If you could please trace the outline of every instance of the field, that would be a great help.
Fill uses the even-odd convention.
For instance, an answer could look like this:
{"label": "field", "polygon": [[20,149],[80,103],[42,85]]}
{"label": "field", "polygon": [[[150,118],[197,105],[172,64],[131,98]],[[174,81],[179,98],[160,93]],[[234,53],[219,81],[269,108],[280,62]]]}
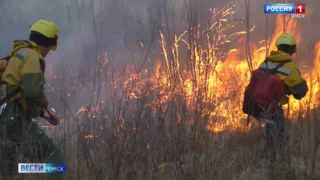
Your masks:
{"label": "field", "polygon": [[[314,51],[312,64],[307,71],[303,70],[302,74],[308,83],[309,91],[304,100],[298,101],[291,98],[288,105],[283,106],[286,113],[286,129],[290,138],[287,150],[279,153],[278,160],[272,161],[265,155],[263,131],[253,118],[247,125],[247,116],[242,113],[242,98],[245,86],[249,82],[250,70],[257,68],[269,51],[275,49],[274,43],[276,37],[285,31],[296,35],[298,45],[302,39],[296,20],[280,15],[275,18],[273,34],[262,41],[255,42],[249,38],[254,29],[245,18],[238,21],[233,20],[234,6],[230,4],[222,8],[210,10],[208,21],[199,20],[193,6],[187,7],[191,11],[186,14],[188,24],[184,30],[169,31],[165,28],[174,29],[175,20],[165,20],[162,25],[166,27],[153,32],[158,36],[157,48],[152,49],[150,45],[140,42],[140,46],[145,54],[137,63],[133,60],[121,66],[110,62],[116,62],[112,55],[103,52],[95,61],[97,67],[86,70],[87,77],[78,76],[66,82],[65,75],[48,72],[48,95],[53,105],[51,111],[57,112],[61,119],[60,126],[54,127],[40,119],[40,124],[63,150],[67,169],[65,179],[72,180],[101,179],[114,180],[175,180],[276,179],[319,179],[320,111],[320,42],[312,46],[310,51]],[[16,179],[44,179],[44,175],[18,175]],[[248,27],[241,31],[236,30],[239,25]],[[72,77],[74,72],[70,71],[67,77]],[[22,158],[21,161],[29,161]]]}

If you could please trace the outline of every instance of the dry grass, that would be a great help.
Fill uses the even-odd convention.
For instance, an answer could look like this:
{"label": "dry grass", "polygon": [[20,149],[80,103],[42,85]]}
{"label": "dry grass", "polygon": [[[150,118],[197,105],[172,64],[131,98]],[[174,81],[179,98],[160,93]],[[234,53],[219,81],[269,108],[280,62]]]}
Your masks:
{"label": "dry grass", "polygon": [[[174,127],[156,128],[152,130],[131,131],[128,124],[115,135],[111,132],[118,131],[111,128],[106,128],[104,134],[97,139],[89,139],[79,138],[77,143],[71,144],[66,150],[66,161],[68,168],[66,179],[138,179],[181,179],[186,180],[191,179],[195,179],[199,180],[204,179],[318,179],[320,175],[317,170],[319,160],[316,155],[319,151],[317,146],[319,139],[318,133],[316,129],[319,125],[315,123],[304,122],[287,123],[290,136],[289,150],[284,159],[282,157],[278,162],[271,163],[263,155],[263,141],[260,131],[255,128],[249,133],[227,133],[215,134],[197,128],[195,133],[182,127]],[[305,130],[300,128],[305,126]]]}
{"label": "dry grass", "polygon": [[[91,158],[98,158],[94,161],[96,169],[89,165],[87,172],[85,173],[82,168],[80,177],[85,177],[86,173],[91,177],[98,177],[97,179],[197,179],[290,179],[315,179],[319,178],[317,153],[319,137],[316,130],[319,124],[307,122],[302,122],[288,123],[288,129],[290,133],[290,148],[286,155],[286,159],[281,159],[272,165],[263,155],[263,144],[261,141],[261,135],[258,130],[254,129],[252,133],[245,134],[237,133],[228,134],[230,133],[214,134],[193,126],[190,127],[191,131],[183,127],[174,127],[167,126],[164,128],[142,131],[135,133],[129,132],[125,130],[112,142],[105,147],[110,150],[101,150],[101,144],[95,145],[89,145],[90,142],[86,142],[92,154]],[[74,166],[70,162],[69,167]],[[299,127],[304,127],[304,131]],[[100,147],[95,150],[95,146]],[[99,176],[97,172],[102,172]],[[82,159],[85,162],[89,160]],[[101,157],[97,156],[101,153]]]}
{"label": "dry grass", "polygon": [[[114,118],[107,123],[102,125],[103,129],[95,132],[99,136],[95,138],[84,138],[84,134],[90,126],[82,126],[77,129],[76,141],[68,140],[64,150],[68,171],[65,179],[71,180],[75,179],[96,179],[121,180],[127,179],[134,180],[153,179],[158,180],[162,179],[183,180],[195,179],[199,180],[218,179],[318,179],[320,175],[318,169],[319,165],[318,148],[320,138],[318,128],[320,127],[319,120],[319,110],[310,112],[311,116],[307,119],[287,122],[287,129],[290,136],[289,148],[287,152],[275,162],[271,162],[264,156],[263,145],[264,141],[260,130],[255,126],[249,133],[231,132],[214,133],[201,126],[202,117],[195,123],[177,122],[174,116],[178,114],[180,109],[178,101],[170,102],[170,106],[165,111],[159,107],[155,112],[147,107],[141,108],[143,100],[133,102],[135,106],[125,106],[118,107]],[[99,123],[107,122],[106,119],[95,119]],[[30,176],[31,179],[44,179],[40,176]],[[93,121],[94,119],[84,119],[84,121]],[[185,115],[193,116],[190,111]],[[26,176],[17,176],[21,178],[26,179]],[[122,112],[125,110],[130,112]]]}
{"label": "dry grass", "polygon": [[[203,20],[204,24],[198,25],[196,6],[189,1],[186,5],[189,11],[187,13],[188,27],[184,41],[187,46],[184,50],[188,55],[183,61],[179,53],[181,42],[178,37],[166,38],[165,34],[176,34],[168,20],[164,23],[166,27],[160,34],[160,48],[163,55],[161,62],[164,68],[159,75],[156,68],[133,67],[140,72],[143,68],[145,73],[129,72],[108,65],[99,60],[97,74],[91,73],[87,85],[95,90],[87,89],[85,96],[90,96],[90,102],[85,104],[83,112],[72,117],[64,115],[64,123],[57,128],[47,131],[64,151],[67,168],[65,179],[70,180],[104,179],[111,180],[165,180],[258,179],[319,179],[320,175],[318,171],[319,133],[319,123],[320,109],[309,110],[305,107],[295,114],[304,113],[304,118],[293,119],[287,120],[287,130],[290,136],[289,149],[275,162],[271,162],[265,157],[263,148],[264,142],[261,132],[253,121],[248,132],[226,130],[218,133],[208,129],[209,124],[228,119],[233,127],[246,127],[246,120],[239,111],[241,104],[241,92],[248,79],[244,74],[239,82],[236,70],[216,73],[216,67],[227,54],[224,50],[227,42],[233,42],[234,35],[229,40],[226,34],[238,23],[226,21],[226,13],[219,14],[215,10],[216,15],[208,22]],[[20,176],[16,179],[45,179],[42,175]],[[191,81],[191,94],[185,91],[184,82]],[[223,84],[212,87],[209,82],[213,75],[213,83],[219,82]],[[66,103],[63,108],[71,112],[70,104]],[[146,49],[147,55],[143,60],[143,64],[150,60]],[[218,108],[222,101],[226,102],[222,107]],[[70,96],[80,98],[78,93]],[[62,95],[62,101],[67,102],[66,98]]]}

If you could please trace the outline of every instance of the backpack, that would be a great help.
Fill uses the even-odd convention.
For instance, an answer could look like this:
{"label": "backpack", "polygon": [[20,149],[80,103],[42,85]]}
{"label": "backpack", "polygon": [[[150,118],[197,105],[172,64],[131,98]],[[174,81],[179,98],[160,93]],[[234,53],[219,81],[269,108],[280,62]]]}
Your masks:
{"label": "backpack", "polygon": [[[8,66],[8,62],[10,58],[10,56],[6,56],[8,57],[2,58],[0,60],[0,78],[1,79],[4,72],[7,66]],[[1,80],[0,81],[0,100],[5,98],[7,95],[7,91],[6,87],[2,82]]]}
{"label": "backpack", "polygon": [[1,79],[2,75],[4,72],[8,64],[8,62],[10,58],[9,55],[8,57],[2,58],[0,60],[0,77]]}
{"label": "backpack", "polygon": [[243,108],[242,109],[244,113],[257,119],[262,116],[274,113],[278,108],[280,104],[280,100],[284,92],[284,88],[283,83],[279,76],[275,75],[277,72],[278,68],[282,67],[285,63],[290,62],[290,60],[282,62],[272,69],[268,69],[268,58],[263,62],[265,62],[267,70],[257,69],[252,71],[252,75],[249,84],[246,86],[244,95],[243,104]]}

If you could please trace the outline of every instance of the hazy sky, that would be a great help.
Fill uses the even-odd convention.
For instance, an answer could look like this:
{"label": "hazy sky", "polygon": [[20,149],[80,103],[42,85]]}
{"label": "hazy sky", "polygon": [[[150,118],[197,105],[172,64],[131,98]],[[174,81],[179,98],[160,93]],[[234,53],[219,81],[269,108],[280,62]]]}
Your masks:
{"label": "hazy sky", "polygon": [[[101,51],[111,53],[123,54],[123,51],[127,50],[124,43],[132,49],[140,40],[148,42],[149,34],[153,21],[160,16],[163,17],[163,9],[165,0],[155,0],[151,1],[145,0],[57,0],[2,0],[0,4],[0,32],[2,37],[0,47],[0,56],[5,56],[11,50],[13,40],[20,39],[28,39],[28,27],[38,19],[47,18],[56,22],[59,26],[61,32],[61,36],[59,40],[59,50],[55,53],[50,53],[47,59],[51,63],[65,63],[69,64],[78,63],[86,59],[95,58],[97,53],[97,45],[101,46]],[[266,15],[263,14],[263,5],[266,1],[254,1],[251,5],[250,9],[251,17],[251,26],[256,25],[256,32],[251,33],[254,38],[261,40],[265,37],[265,25]],[[313,17],[318,17],[315,10],[312,15],[307,16],[307,18],[299,21],[303,26],[299,27],[304,33],[303,39],[305,44],[314,44],[318,38],[314,37],[318,34],[312,31],[318,23]],[[177,17],[183,12],[184,0],[167,0],[168,10],[170,14],[173,6]],[[215,5],[219,5],[227,1],[217,0],[198,0],[199,8],[203,8],[204,12]],[[235,19],[241,19],[245,14],[245,9],[244,0],[231,0],[236,3],[236,14]],[[306,6],[310,13],[312,8],[319,6],[316,0],[309,0]],[[269,15],[269,33],[272,34],[274,27],[274,23]],[[281,2],[278,0],[268,0],[267,3],[277,2]],[[244,26],[238,28],[243,31]],[[301,51],[310,51],[305,48]],[[312,27],[305,24],[313,24]]]}
{"label": "hazy sky", "polygon": [[[132,57],[134,57],[136,63],[144,61],[144,52],[139,46],[139,41],[143,41],[147,45],[149,44],[152,28],[157,27],[166,33],[168,29],[154,26],[157,23],[165,27],[164,8],[166,4],[167,16],[173,15],[173,11],[180,24],[174,28],[184,31],[186,24],[181,16],[186,12],[184,9],[185,5],[183,0],[173,0],[171,4],[169,0],[69,0],[0,0],[0,31],[1,35],[0,52],[0,56],[5,56],[11,50],[13,41],[19,39],[27,39],[30,25],[37,20],[44,18],[50,19],[56,22],[60,29],[60,33],[59,46],[57,52],[51,52],[46,59],[47,63],[52,65],[53,71],[57,74],[61,74],[66,70],[72,69],[76,72],[82,72],[83,69],[89,66],[91,62],[96,62],[97,54],[101,49],[101,53],[107,52],[110,57],[109,62],[113,61],[117,63],[123,61],[127,64],[133,63]],[[299,45],[303,58],[302,64],[306,64],[306,62],[312,62],[313,56],[312,52],[315,43],[319,40],[320,36],[316,30],[319,25],[318,18],[320,14],[316,10],[313,13],[308,15],[306,19],[299,20],[299,30],[303,35],[302,43]],[[252,33],[252,38],[257,41],[265,39],[266,21],[266,15],[263,14],[263,5],[265,1],[252,1],[250,12],[250,26],[256,25],[256,31]],[[200,12],[208,12],[209,8],[227,1],[221,0],[198,0]],[[236,15],[234,16],[235,20],[241,20],[245,15],[245,7],[244,0],[232,0],[235,4]],[[275,16],[270,15],[267,28],[270,35],[273,34],[275,27],[274,20]],[[309,0],[307,5],[307,10],[311,12],[312,7],[319,7],[319,0]],[[245,30],[245,23],[236,29],[240,31]],[[232,44],[239,47],[244,46],[236,41]],[[159,44],[159,39],[154,39],[154,44]],[[158,38],[159,34],[158,28],[155,33]],[[268,3],[277,2],[269,0]],[[152,55],[156,54],[154,51]]]}

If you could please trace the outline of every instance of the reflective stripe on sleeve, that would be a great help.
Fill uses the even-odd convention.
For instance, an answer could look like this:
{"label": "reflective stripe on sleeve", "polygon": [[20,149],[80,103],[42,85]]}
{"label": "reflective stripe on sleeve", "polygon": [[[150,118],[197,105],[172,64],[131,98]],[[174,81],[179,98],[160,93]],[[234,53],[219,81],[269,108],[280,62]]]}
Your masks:
{"label": "reflective stripe on sleeve", "polygon": [[[277,72],[287,75],[289,75],[291,71],[290,69],[283,67],[281,67],[277,69]],[[262,63],[264,64],[261,64],[259,68],[271,70],[275,68],[276,68],[277,65],[272,65],[270,64],[266,65],[266,63]]]}

